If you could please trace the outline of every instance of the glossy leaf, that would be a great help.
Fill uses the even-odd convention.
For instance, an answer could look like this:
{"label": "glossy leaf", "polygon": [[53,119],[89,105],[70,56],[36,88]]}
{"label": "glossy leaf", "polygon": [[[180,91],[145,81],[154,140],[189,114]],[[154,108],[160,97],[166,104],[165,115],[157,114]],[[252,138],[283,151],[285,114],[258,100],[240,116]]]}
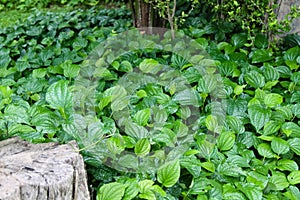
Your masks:
{"label": "glossy leaf", "polygon": [[123,184],[114,182],[115,183],[110,183],[106,184],[101,187],[100,187],[99,191],[97,195],[97,200],[121,200],[124,194],[125,190],[125,188]]}
{"label": "glossy leaf", "polygon": [[222,132],[219,136],[217,141],[217,145],[220,150],[221,151],[225,151],[230,150],[233,146],[235,142],[235,138],[236,138],[234,133],[229,131],[227,132]]}
{"label": "glossy leaf", "polygon": [[180,167],[179,160],[173,160],[175,161],[168,162],[166,163],[158,169],[157,174],[157,180],[166,187],[172,187],[178,180],[180,176]]}
{"label": "glossy leaf", "polygon": [[253,105],[248,108],[249,117],[251,122],[251,123],[255,128],[257,131],[261,129],[270,119],[271,115],[271,112],[267,109],[266,109],[259,105]]}
{"label": "glossy leaf", "polygon": [[136,155],[140,156],[142,157],[147,155],[150,151],[151,146],[149,140],[146,138],[142,138],[144,139],[140,139],[135,145],[134,151]]}

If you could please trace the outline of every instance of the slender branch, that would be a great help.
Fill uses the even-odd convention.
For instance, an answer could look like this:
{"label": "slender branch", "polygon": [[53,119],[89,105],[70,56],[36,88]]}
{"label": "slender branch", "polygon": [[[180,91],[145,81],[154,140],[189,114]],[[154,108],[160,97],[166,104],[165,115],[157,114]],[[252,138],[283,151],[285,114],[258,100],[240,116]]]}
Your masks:
{"label": "slender branch", "polygon": [[176,10],[176,6],[177,2],[178,1],[174,0],[174,3],[172,13],[172,18],[174,18]]}

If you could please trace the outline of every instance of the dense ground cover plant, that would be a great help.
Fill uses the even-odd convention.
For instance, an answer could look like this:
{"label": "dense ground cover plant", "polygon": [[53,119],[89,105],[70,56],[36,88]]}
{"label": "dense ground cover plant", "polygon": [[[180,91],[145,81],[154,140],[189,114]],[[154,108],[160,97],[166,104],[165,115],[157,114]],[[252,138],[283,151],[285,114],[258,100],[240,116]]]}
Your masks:
{"label": "dense ground cover plant", "polygon": [[[300,49],[296,42],[284,50],[276,51],[268,48],[268,38],[263,35],[257,35],[253,43],[245,33],[233,34],[230,38],[217,36],[210,27],[193,29],[187,33],[195,40],[182,41],[181,32],[172,43],[168,32],[161,42],[163,49],[152,44],[161,38],[151,36],[151,42],[145,40],[139,32],[133,32],[121,40],[117,33],[127,30],[131,25],[130,13],[125,9],[112,10],[92,8],[88,10],[78,10],[68,13],[48,13],[36,12],[23,24],[0,30],[0,139],[17,135],[32,142],[63,141],[76,139],[86,162],[92,186],[98,193],[96,198],[101,200],[124,199],[267,199],[300,199],[300,193],[298,188],[300,181],[299,162],[300,148],[300,125],[299,83]],[[186,49],[198,47],[201,51],[190,55],[185,55]],[[131,50],[118,56],[120,46]],[[100,44],[111,44],[111,48],[101,48]],[[223,33],[233,31],[224,27]],[[189,121],[187,125],[184,120],[190,118],[194,120]],[[179,78],[172,85],[173,77]],[[90,77],[93,84],[85,81]],[[141,161],[149,157],[146,163]],[[142,80],[143,84],[135,84]]]}

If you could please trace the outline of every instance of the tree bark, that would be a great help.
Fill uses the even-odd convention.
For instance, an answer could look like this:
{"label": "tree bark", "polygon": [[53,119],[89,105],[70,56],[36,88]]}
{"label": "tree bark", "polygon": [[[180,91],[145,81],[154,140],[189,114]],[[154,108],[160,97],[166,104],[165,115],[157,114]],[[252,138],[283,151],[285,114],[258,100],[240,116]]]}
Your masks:
{"label": "tree bark", "polygon": [[151,27],[155,27],[164,28],[166,27],[166,20],[160,17],[157,11],[151,6],[152,5],[143,1],[145,0],[130,0],[129,2],[131,11],[132,11],[133,24],[136,28],[141,29],[145,31],[145,33],[152,34],[152,30]]}
{"label": "tree bark", "polygon": [[90,200],[87,184],[86,172],[85,172],[83,160],[80,154],[76,152],[77,146],[75,142],[70,142],[69,144],[59,145],[57,143],[31,144],[16,138],[0,141],[0,200]]}

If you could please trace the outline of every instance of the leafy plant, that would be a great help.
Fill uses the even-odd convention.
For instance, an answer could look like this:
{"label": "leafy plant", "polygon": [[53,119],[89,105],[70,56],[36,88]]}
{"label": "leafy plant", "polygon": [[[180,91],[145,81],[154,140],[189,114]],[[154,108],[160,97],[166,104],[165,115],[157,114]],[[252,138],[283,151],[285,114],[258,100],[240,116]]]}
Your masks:
{"label": "leafy plant", "polygon": [[149,36],[133,30],[119,35],[117,34],[131,28],[130,13],[124,8],[113,10],[92,8],[88,10],[79,9],[68,13],[47,13],[36,11],[23,23],[0,30],[0,138],[5,139],[16,135],[33,142],[45,142],[52,141],[65,142],[73,139],[77,141],[86,164],[92,186],[96,191],[95,199],[251,199],[299,199],[300,111],[300,98],[299,49],[298,45],[278,51],[268,48],[268,39],[263,35],[257,35],[253,42],[243,33],[238,33],[224,41],[226,29],[215,38],[210,36],[215,33],[211,23],[203,29],[188,29],[195,40],[184,36],[180,31],[173,41],[170,32],[166,32],[163,39],[157,36]]}

